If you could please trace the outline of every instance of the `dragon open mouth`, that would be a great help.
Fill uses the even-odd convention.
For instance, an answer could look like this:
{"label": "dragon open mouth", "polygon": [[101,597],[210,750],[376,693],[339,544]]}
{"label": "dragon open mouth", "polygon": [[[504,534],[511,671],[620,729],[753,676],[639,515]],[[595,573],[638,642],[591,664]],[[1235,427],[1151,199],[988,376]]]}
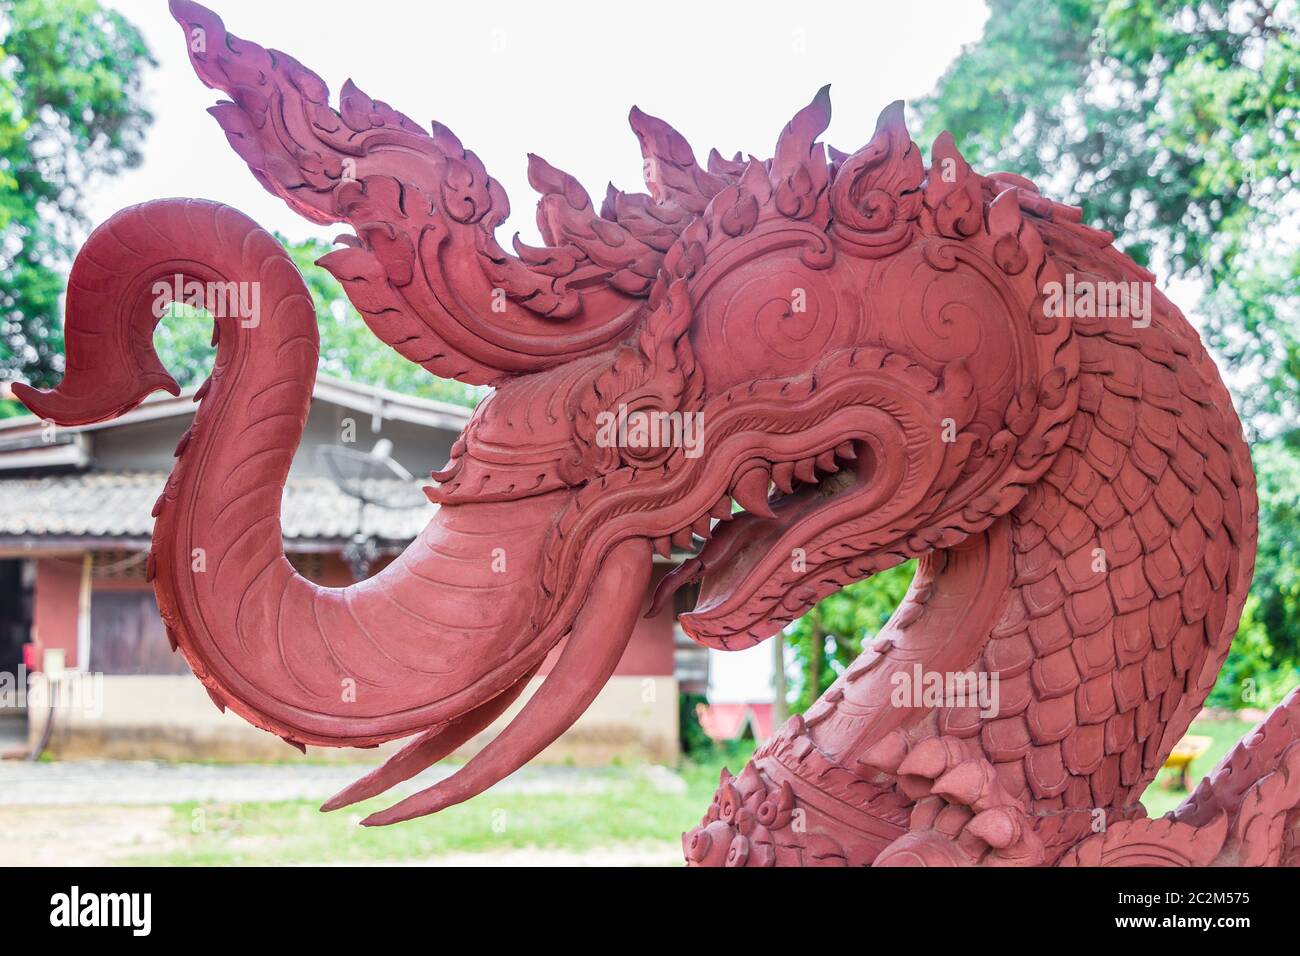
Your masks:
{"label": "dragon open mouth", "polygon": [[936,441],[935,424],[947,419],[959,425],[970,421],[969,380],[965,367],[954,365],[936,375],[887,351],[860,349],[830,354],[797,388],[760,384],[720,403],[724,436],[714,451],[719,459],[736,463],[727,491],[744,512],[711,512],[718,520],[702,534],[699,525],[692,526],[705,543],[700,551],[662,581],[652,607],[657,610],[685,583],[700,582],[695,608],[679,616],[684,630],[699,643],[722,649],[744,649],[772,635],[830,593],[937,545],[948,546],[964,535],[959,529],[938,526],[918,534],[907,517],[941,511],[945,494],[974,448],[973,435],[958,441]]}
{"label": "dragon open mouth", "polygon": [[838,585],[818,589],[819,579],[827,569],[825,557],[809,560],[828,533],[870,506],[878,472],[878,456],[868,441],[847,441],[813,458],[772,464],[768,498],[739,502],[750,507],[716,524],[700,552],[663,580],[655,602],[656,609],[681,586],[699,580],[701,589],[694,608],[680,618],[684,629],[697,641],[722,648],[738,649],[758,642],[780,628],[784,621],[752,623],[775,606],[777,615],[789,620]]}

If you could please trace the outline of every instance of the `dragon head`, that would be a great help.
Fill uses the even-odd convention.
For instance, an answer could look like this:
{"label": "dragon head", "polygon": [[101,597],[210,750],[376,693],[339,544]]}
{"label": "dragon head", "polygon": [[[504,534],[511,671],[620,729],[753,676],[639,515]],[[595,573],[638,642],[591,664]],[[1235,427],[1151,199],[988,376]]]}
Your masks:
{"label": "dragon head", "polygon": [[530,178],[544,194],[539,217],[550,247],[531,256],[545,264],[612,262],[625,244],[655,222],[665,249],[654,275],[635,290],[647,298],[626,336],[613,346],[501,383],[471,422],[435,497],[442,503],[521,498],[563,486],[575,494],[558,519],[545,564],[547,594],[564,594],[578,578],[582,554],[629,537],[647,538],[666,557],[671,546],[699,551],[662,582],[656,605],[684,583],[699,581],[699,599],[681,623],[696,640],[717,648],[740,649],[771,635],[832,591],[914,556],[953,546],[1012,508],[1050,463],[1068,433],[1077,368],[1064,323],[1045,314],[1040,290],[1056,267],[1025,212],[1070,211],[1045,201],[1023,178],[974,174],[945,133],[935,142],[928,167],[905,129],[901,102],[886,108],[869,143],[849,156],[816,142],[830,120],[829,89],[824,89],[781,131],[772,160],[724,161],[714,153],[707,170],[698,167],[686,142],[663,122],[633,109],[631,120],[645,154],[649,195],[627,196],[612,190],[599,217],[574,179],[533,158]]}
{"label": "dragon head", "polygon": [[[160,602],[199,676],[244,716],[297,742],[367,745],[430,728],[393,762],[330,803],[333,807],[375,793],[443,755],[498,716],[555,644],[568,636],[564,654],[522,715],[459,775],[369,821],[387,823],[441,808],[479,792],[539,751],[574,721],[613,671],[642,605],[653,553],[697,552],[660,584],[659,605],[684,583],[699,582],[699,599],[681,623],[698,642],[732,650],[760,642],[834,590],[909,558],[954,547],[1017,505],[1064,445],[1078,401],[1079,358],[1067,322],[1048,314],[1041,289],[1059,277],[1058,251],[1101,244],[1072,210],[1041,198],[1031,183],[1010,174],[976,175],[943,133],[926,162],[906,131],[900,102],[887,107],[867,145],[847,155],[818,142],[831,117],[825,88],[782,129],[771,160],[710,157],[706,169],[669,125],[634,108],[629,118],[645,159],[647,193],[608,192],[599,210],[576,180],[534,156],[529,165],[544,245],[501,248],[494,232],[509,214],[504,192],[448,128],[425,128],[347,82],[335,109],[323,80],[289,56],[231,36],[216,15],[189,0],[170,0],[200,79],[230,96],[212,109],[234,148],[266,188],[315,223],[347,222],[354,230],[323,260],[380,340],[436,375],[496,388],[479,406],[429,496],[441,506],[428,531],[379,577],[336,593],[293,578],[274,541],[254,561],[243,538],[228,542],[231,564],[252,576],[225,631],[216,633],[229,600],[194,614],[183,561],[171,570],[165,545],[203,519],[212,549],[226,530],[190,470],[160,523]],[[309,392],[284,386],[310,377],[315,360],[304,289],[253,223],[212,205],[167,205],[123,214],[97,240],[136,275],[143,246],[157,246],[161,261],[207,254],[274,279],[274,331],[283,341],[238,366],[262,386],[254,406],[210,415],[218,423],[250,422],[240,438],[248,455],[282,458],[292,436],[249,430],[303,416]],[[71,358],[69,376],[56,393],[24,392],[29,405],[68,422],[110,418],[159,385],[95,346]],[[291,619],[312,624],[293,650],[249,659],[249,635]],[[356,671],[370,687],[364,706],[339,703],[329,690]],[[124,339],[143,368],[157,366],[147,345],[155,318]],[[100,332],[98,303],[77,301],[69,328]],[[233,361],[219,355],[214,393],[224,396]],[[199,221],[221,241],[204,247],[189,235]],[[1055,255],[1047,256],[1040,224],[1051,223]],[[215,442],[220,429],[199,428],[196,443]],[[257,338],[226,333],[224,349]],[[168,516],[194,507],[193,521]]]}

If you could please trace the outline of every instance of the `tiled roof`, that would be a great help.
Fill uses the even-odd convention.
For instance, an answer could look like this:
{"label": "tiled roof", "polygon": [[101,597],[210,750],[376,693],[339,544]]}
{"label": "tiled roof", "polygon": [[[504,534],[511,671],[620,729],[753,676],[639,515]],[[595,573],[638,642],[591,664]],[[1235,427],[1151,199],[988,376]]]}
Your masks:
{"label": "tiled roof", "polygon": [[[0,536],[74,536],[134,538],[151,536],[153,527],[152,508],[168,477],[164,473],[94,473],[23,479],[0,479]],[[319,477],[290,477],[285,488],[282,513],[283,532],[286,539],[349,539],[357,530],[358,502],[341,491],[330,479]],[[366,506],[364,530],[373,537],[396,542],[413,540],[436,510],[420,490],[422,483],[377,478],[366,483],[366,494],[373,499],[403,505],[396,509]]]}

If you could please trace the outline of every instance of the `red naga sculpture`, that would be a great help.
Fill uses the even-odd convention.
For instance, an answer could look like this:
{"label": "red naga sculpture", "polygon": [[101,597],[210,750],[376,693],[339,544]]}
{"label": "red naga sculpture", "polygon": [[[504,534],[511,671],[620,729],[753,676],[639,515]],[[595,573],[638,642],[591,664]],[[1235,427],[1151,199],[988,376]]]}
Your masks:
{"label": "red naga sculpture", "polygon": [[[736,778],[725,774],[707,817],[683,839],[691,864],[1271,864],[1300,862],[1300,698],[1293,694],[1170,816],[1150,821],[1138,799],[1202,705],[1228,650],[1252,578],[1257,506],[1249,454],[1226,390],[1191,326],[1111,239],[1013,173],[976,174],[943,133],[925,162],[892,104],[867,145],[848,156],[816,142],[831,116],[826,89],[788,123],[770,161],[711,158],[705,170],[668,124],[633,109],[630,119],[646,160],[649,195],[609,191],[599,211],[573,177],[530,157],[544,247],[500,248],[493,231],[508,215],[503,190],[445,126],[425,128],[347,83],[336,111],[320,78],[290,57],[229,35],[216,15],[187,0],[171,0],[201,80],[231,96],[211,110],[260,183],[314,223],[348,222],[356,232],[323,259],[380,340],[436,375],[492,386],[429,495],[440,507],[421,537],[376,578],[341,589],[318,588],[294,572],[281,550],[280,493],[307,414],[319,344],[311,298],[287,254],[249,218],[219,203],[170,199],[126,209],[98,228],[74,264],[67,297],[67,377],[52,393],[16,388],[32,412],[69,425],[104,420],[175,384],[152,351],[154,282],[259,283],[260,317],[216,315],[217,363],[162,497],[149,567],[169,633],[217,704],[296,744],[365,747],[415,734],[403,751],[325,805],[330,809],[376,795],[445,756],[504,712],[557,641],[568,638],[553,671],[505,731],[455,775],[365,820],[380,825],[434,812],[478,794],[537,754],[581,714],[614,669],[642,605],[653,553],[704,545],[661,585],[658,602],[687,582],[700,594],[681,626],[707,646],[734,650],[765,640],[835,589],[916,556],[921,562],[910,592],[883,632],[805,716],[791,719]],[[698,455],[674,443],[601,440],[611,416],[702,425]],[[951,695],[954,674],[992,682],[994,702]],[[907,693],[936,674],[944,694]]]}

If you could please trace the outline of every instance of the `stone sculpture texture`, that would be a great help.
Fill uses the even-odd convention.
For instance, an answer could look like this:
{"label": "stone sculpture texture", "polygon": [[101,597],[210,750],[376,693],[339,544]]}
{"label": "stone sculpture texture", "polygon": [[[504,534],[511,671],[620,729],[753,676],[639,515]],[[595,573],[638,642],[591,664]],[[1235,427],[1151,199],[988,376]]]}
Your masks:
{"label": "stone sculpture texture", "polygon": [[[634,109],[629,117],[646,161],[648,194],[608,192],[599,210],[574,178],[530,156],[543,247],[501,248],[493,234],[509,210],[502,190],[448,128],[425,128],[347,82],[336,110],[321,79],[289,56],[236,38],[204,7],[172,0],[200,79],[231,97],[211,110],[260,183],[314,223],[348,223],[355,233],[323,259],[380,340],[436,375],[493,386],[428,494],[440,507],[422,536],[377,577],[343,589],[322,589],[296,575],[283,554],[278,525],[281,490],[307,414],[319,347],[312,301],[293,263],[272,237],[236,210],[208,201],[164,199],[122,211],[94,232],[73,267],[66,304],[67,375],[53,392],[17,389],[32,412],[67,425],[107,420],[174,383],[152,351],[151,285],[179,274],[201,284],[259,283],[260,321],[216,314],[217,361],[158,507],[149,571],[170,636],[217,704],[296,745],[366,747],[415,734],[403,751],[325,805],[331,809],[373,796],[445,756],[500,716],[560,639],[568,640],[551,673],[507,729],[453,776],[365,820],[382,825],[434,812],[478,794],[537,754],[577,718],[613,671],[640,612],[654,554],[703,546],[660,586],[660,604],[681,584],[699,584],[699,600],[680,623],[699,643],[732,650],[762,642],[832,591],[915,556],[921,560],[910,592],[884,631],[804,716],[791,719],[736,777],[725,774],[703,821],[683,838],[690,864],[1258,865],[1300,862],[1300,699],[1293,693],[1167,818],[1148,820],[1138,799],[1201,706],[1226,656],[1252,578],[1257,499],[1247,446],[1226,390],[1191,326],[1157,290],[1145,319],[1052,306],[1050,290],[1116,283],[1149,290],[1154,278],[1023,177],[974,172],[945,133],[924,160],[894,103],[865,147],[846,155],[817,142],[831,116],[827,89],[784,126],[770,161],[710,156],[706,169],[668,124]],[[601,441],[600,424],[616,412],[699,416],[703,449]],[[995,676],[1000,696],[993,714],[961,700],[899,707],[892,692],[916,673]]]}

